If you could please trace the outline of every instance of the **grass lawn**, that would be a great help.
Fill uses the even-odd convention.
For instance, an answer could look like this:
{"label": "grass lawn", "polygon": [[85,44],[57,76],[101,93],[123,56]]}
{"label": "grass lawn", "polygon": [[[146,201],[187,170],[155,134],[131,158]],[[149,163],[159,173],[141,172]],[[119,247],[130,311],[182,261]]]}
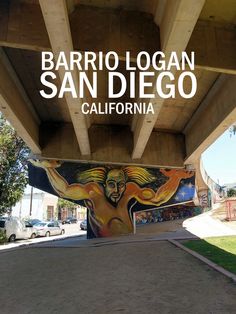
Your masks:
{"label": "grass lawn", "polygon": [[200,240],[194,240],[183,243],[183,245],[192,250],[202,255],[217,264],[231,272],[236,274],[236,236],[228,236],[226,237],[220,237],[208,238]]}

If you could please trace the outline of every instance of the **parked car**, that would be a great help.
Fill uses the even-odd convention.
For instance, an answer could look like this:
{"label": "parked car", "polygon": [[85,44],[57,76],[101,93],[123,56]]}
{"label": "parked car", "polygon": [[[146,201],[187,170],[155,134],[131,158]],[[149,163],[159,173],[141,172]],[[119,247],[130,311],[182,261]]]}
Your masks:
{"label": "parked car", "polygon": [[87,219],[84,219],[80,224],[80,229],[83,230],[87,230]]}
{"label": "parked car", "polygon": [[77,223],[78,222],[76,218],[72,217],[69,217],[63,221],[62,220],[62,224],[68,224]]}
{"label": "parked car", "polygon": [[36,224],[41,222],[41,220],[37,219],[28,219],[30,220],[26,220],[33,226],[36,225]]}
{"label": "parked car", "polygon": [[35,238],[38,234],[37,229],[36,229],[29,223],[17,217],[11,217],[4,219],[0,220],[0,228],[6,232],[6,236],[9,242],[13,242],[17,239],[24,239]]}
{"label": "parked car", "polygon": [[65,233],[65,232],[64,228],[61,227],[58,221],[51,221],[47,222],[41,222],[33,226],[37,229],[39,237],[40,236],[45,236],[47,237],[55,235],[61,235]]}

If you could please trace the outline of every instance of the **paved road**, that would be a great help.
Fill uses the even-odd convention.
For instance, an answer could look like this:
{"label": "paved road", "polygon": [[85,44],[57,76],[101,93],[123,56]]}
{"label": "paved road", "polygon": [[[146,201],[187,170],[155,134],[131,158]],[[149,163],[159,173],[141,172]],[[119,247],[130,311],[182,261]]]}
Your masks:
{"label": "paved road", "polygon": [[73,224],[66,224],[62,225],[65,230],[65,232],[68,236],[69,235],[80,234],[78,235],[84,234],[87,232],[80,229],[80,221],[79,223]]}
{"label": "paved road", "polygon": [[33,239],[18,240],[13,243],[6,243],[5,245],[1,245],[0,247],[0,251],[12,248],[16,248],[23,245],[29,245],[43,243],[48,242],[52,243],[56,240],[61,241],[61,240],[76,236],[80,236],[79,237],[83,236],[84,239],[86,239],[86,231],[81,230],[80,228],[80,224],[78,223],[76,224],[67,224],[63,225],[64,230],[65,228],[65,234],[63,235],[53,236],[46,238],[48,237],[40,237]]}

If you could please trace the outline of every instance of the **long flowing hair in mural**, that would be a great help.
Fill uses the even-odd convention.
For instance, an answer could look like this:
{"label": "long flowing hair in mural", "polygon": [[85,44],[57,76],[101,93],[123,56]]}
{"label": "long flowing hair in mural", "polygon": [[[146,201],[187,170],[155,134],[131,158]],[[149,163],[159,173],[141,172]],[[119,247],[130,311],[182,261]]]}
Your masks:
{"label": "long flowing hair in mural", "polygon": [[132,214],[133,212],[163,205],[173,204],[192,200],[194,195],[194,173],[181,169],[150,169],[142,167],[132,166],[98,166],[64,162],[63,165],[56,161],[31,161],[29,169],[30,184],[39,188],[75,202],[86,206],[88,210],[88,237],[104,237],[132,233],[133,229]]}

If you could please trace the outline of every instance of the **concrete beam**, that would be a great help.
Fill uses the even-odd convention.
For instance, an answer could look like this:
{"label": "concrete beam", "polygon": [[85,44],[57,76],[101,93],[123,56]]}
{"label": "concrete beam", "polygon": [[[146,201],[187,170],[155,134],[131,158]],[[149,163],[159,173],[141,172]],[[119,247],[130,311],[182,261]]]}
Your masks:
{"label": "concrete beam", "polygon": [[199,193],[199,191],[204,191],[208,189],[208,186],[206,182],[205,183],[205,179],[207,176],[205,169],[204,169],[201,157],[199,158],[198,158],[194,164],[195,174],[195,179],[196,189]]}
{"label": "concrete beam", "polygon": [[231,74],[236,74],[236,60],[235,56],[236,48],[236,32],[235,25],[227,25],[222,23],[218,23],[199,20],[194,29],[186,50],[189,52],[194,51],[196,59],[195,61],[196,65],[196,68],[202,68],[208,70]]}
{"label": "concrete beam", "polygon": [[[169,54],[173,51],[177,52],[177,55],[180,56],[183,50],[184,52],[204,4],[205,0],[180,0],[176,1],[170,1],[165,5],[160,2],[161,7],[160,9],[164,14],[160,16],[157,6],[156,21],[160,23],[160,27],[161,47],[167,58],[168,59]],[[154,101],[150,100],[154,104],[155,114],[148,114],[140,117],[139,121],[135,121],[134,140],[134,146],[132,154],[132,158],[135,159],[141,158],[147,144],[160,111],[164,103],[164,99],[156,98]],[[163,82],[163,86],[165,86],[165,82]],[[156,80],[155,76],[154,80]]]}
{"label": "concrete beam", "polygon": [[8,0],[10,1],[0,1],[0,45],[8,47],[25,49],[39,51],[43,51],[50,50],[50,44],[42,14],[41,10],[39,5],[35,3],[28,3],[24,1]]}
{"label": "concrete beam", "polygon": [[[65,0],[53,0],[49,1],[45,0],[40,0],[39,2],[41,7],[44,18],[50,41],[55,58],[57,58],[61,50],[64,52],[68,61],[70,52],[74,50],[73,48],[66,2]],[[68,107],[73,125],[80,149],[82,155],[90,155],[90,148],[88,132],[87,127],[87,122],[83,114],[81,109],[82,99],[77,99],[72,97],[71,93],[66,93],[65,97]],[[77,89],[79,85],[78,73],[75,69],[72,73],[73,80]],[[62,81],[66,71],[61,67],[58,72]]]}
{"label": "concrete beam", "polygon": [[42,146],[42,157],[50,159],[62,159],[74,161],[80,161],[98,163],[136,164],[157,167],[157,166],[166,167],[176,167],[183,168],[184,164],[183,164],[185,153],[184,135],[180,134],[173,134],[161,132],[154,132],[151,134],[149,143],[142,159],[134,161],[130,156],[130,150],[133,144],[132,139],[132,133],[128,127],[122,126],[92,126],[89,130],[91,141],[91,155],[85,159],[80,153],[73,128],[72,124],[66,123],[68,124],[42,125],[40,131],[40,142]]}
{"label": "concrete beam", "polygon": [[32,105],[25,92],[16,74],[2,48],[0,48],[0,110],[32,151],[33,153],[37,154],[41,154],[41,149],[39,143],[39,120],[34,110]]}
{"label": "concrete beam", "polygon": [[202,102],[192,118],[187,125],[184,130],[186,146],[186,155],[185,164],[194,164],[200,157],[203,152],[222,134],[236,121],[236,76],[234,75],[221,74],[214,84],[209,92]]}
{"label": "concrete beam", "polygon": [[[124,57],[124,50],[130,50],[135,60],[135,52],[141,47],[145,50],[151,53],[160,48],[159,42],[158,27],[154,25],[148,14],[139,12],[128,11],[122,12],[116,17],[117,10],[104,8],[99,8],[76,4],[76,0],[66,0],[68,11],[70,15],[70,22],[72,33],[73,44],[75,49],[80,51],[87,50],[86,45],[89,43],[91,51],[104,51],[115,50],[119,54],[121,61]],[[0,45],[9,47],[40,51],[52,50],[40,7],[37,3],[31,2],[10,0],[8,1],[0,1]],[[236,31],[233,24],[219,23],[199,19],[193,31],[187,47],[187,52],[196,51],[196,66],[205,69],[224,73],[235,74],[236,64],[234,53],[236,50],[236,44],[235,37]],[[164,26],[164,20],[166,19],[165,10],[167,10],[170,17],[179,5],[179,1],[172,1],[162,0],[159,1],[154,19],[156,24],[161,26],[161,39],[166,38],[166,34],[171,33],[171,21]],[[94,31],[93,25],[100,25],[98,32]],[[164,49],[164,43],[162,39],[162,49]],[[89,27],[88,23],[94,24]],[[100,39],[103,38],[102,45]],[[91,36],[94,40],[90,41]],[[193,7],[195,11],[195,3]],[[24,15],[24,19],[20,18]]]}
{"label": "concrete beam", "polygon": [[66,0],[67,8],[69,16],[75,9],[75,4],[76,6],[75,0]]}
{"label": "concrete beam", "polygon": [[[120,10],[109,8],[100,8],[76,4],[74,0],[65,0],[70,16],[69,16],[72,40],[74,49],[81,52],[90,50],[95,52],[102,51],[105,53],[109,51],[116,51],[120,58],[120,60],[124,60],[126,51],[131,51],[131,60],[134,60],[138,52],[144,50],[151,54],[160,49],[159,30],[153,21],[150,14],[136,11]],[[2,46],[32,50],[39,51],[46,51],[51,50],[50,40],[46,29],[43,16],[39,4],[22,1],[8,0],[10,1],[0,1],[0,45]],[[45,1],[50,7],[52,1]],[[57,8],[57,4],[54,7],[56,14]]]}

